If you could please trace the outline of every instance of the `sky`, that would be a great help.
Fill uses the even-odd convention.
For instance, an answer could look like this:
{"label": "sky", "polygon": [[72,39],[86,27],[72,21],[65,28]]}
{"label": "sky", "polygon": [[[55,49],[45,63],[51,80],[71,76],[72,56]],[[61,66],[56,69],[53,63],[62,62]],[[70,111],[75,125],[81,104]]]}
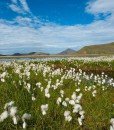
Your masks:
{"label": "sky", "polygon": [[85,46],[96,44],[110,43],[114,41],[114,0],[0,0],[0,54],[26,53],[31,52],[44,52],[54,54],[62,51],[68,48],[72,49],[77,50]]}

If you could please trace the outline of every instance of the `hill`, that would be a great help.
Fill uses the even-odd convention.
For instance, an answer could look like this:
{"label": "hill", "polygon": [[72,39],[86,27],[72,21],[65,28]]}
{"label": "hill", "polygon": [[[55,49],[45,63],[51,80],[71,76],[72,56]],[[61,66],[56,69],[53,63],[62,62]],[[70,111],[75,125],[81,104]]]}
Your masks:
{"label": "hill", "polygon": [[106,44],[95,45],[87,46],[86,46],[81,49],[75,53],[78,54],[114,54],[114,42]]}
{"label": "hill", "polygon": [[6,55],[0,54],[0,56],[4,56]]}
{"label": "hill", "polygon": [[75,53],[76,51],[72,49],[69,48],[57,54],[60,55],[70,55]]}
{"label": "hill", "polygon": [[50,55],[48,53],[38,52],[32,52],[28,53],[15,53],[11,56],[20,56],[33,55]]}

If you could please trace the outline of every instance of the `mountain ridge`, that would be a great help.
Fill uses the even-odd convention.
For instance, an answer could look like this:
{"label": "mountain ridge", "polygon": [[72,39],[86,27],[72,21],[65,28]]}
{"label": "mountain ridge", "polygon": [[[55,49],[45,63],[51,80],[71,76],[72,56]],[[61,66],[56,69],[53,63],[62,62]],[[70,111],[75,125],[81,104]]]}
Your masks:
{"label": "mountain ridge", "polygon": [[114,42],[110,42],[112,43],[103,44],[95,45],[86,46],[77,51],[76,50],[76,54],[114,54]]}
{"label": "mountain ridge", "polygon": [[81,49],[77,51],[78,50],[74,50],[70,48],[68,48],[61,52],[56,54],[51,54],[43,52],[36,52],[22,53],[15,53],[11,55],[6,55],[0,54],[0,56],[38,56],[42,55],[40,56],[44,55],[48,55],[46,56],[51,55],[75,55],[73,56],[77,55],[75,56],[80,55],[89,55],[87,54],[92,55],[96,54],[95,55],[97,54],[98,55],[102,54],[100,55],[104,54],[102,55],[107,54],[114,54],[114,42],[110,42],[112,43],[101,44],[95,45],[90,45],[82,47]]}
{"label": "mountain ridge", "polygon": [[60,55],[71,55],[76,52],[76,51],[70,48],[69,48],[57,54]]}
{"label": "mountain ridge", "polygon": [[15,53],[11,55],[14,56],[21,56],[26,55],[24,56],[29,55],[49,55],[49,53],[39,52],[30,52],[28,53]]}

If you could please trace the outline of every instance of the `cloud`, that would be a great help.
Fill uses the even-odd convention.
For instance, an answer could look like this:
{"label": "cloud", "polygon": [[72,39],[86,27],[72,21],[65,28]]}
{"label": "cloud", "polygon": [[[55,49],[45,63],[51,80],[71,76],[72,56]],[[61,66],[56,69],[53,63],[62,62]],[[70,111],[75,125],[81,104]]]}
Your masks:
{"label": "cloud", "polygon": [[113,14],[114,12],[114,0],[109,0],[111,1],[107,0],[93,0],[95,1],[91,0],[93,1],[88,2],[86,9],[87,12],[95,15],[104,14],[105,15],[110,13]]}
{"label": "cloud", "polygon": [[17,13],[22,14],[31,13],[27,3],[26,0],[11,0],[11,4],[9,4],[9,8],[13,11]]}
{"label": "cloud", "polygon": [[29,12],[30,12],[30,10],[26,1],[27,0],[19,0],[24,10],[24,11]]}
{"label": "cloud", "polygon": [[0,44],[1,48],[0,49],[7,48],[15,49],[16,48],[26,48],[26,49],[31,47],[31,49],[36,47],[36,48],[38,51],[42,49],[46,51],[47,48],[50,48],[50,52],[54,52],[52,50],[54,49],[55,52],[57,52],[66,48],[70,48],[68,47],[75,48],[79,48],[85,45],[94,44],[96,44],[110,42],[114,41],[114,24],[108,24],[108,21],[98,21],[86,26],[82,25],[76,26],[68,26],[52,25],[48,25],[42,26],[36,29],[37,28],[25,27],[27,26],[13,25],[7,25],[7,23],[0,23]]}
{"label": "cloud", "polygon": [[12,4],[8,6],[12,9],[12,11],[19,13],[24,13],[24,12],[21,8],[14,4]]}
{"label": "cloud", "polygon": [[14,4],[17,4],[17,0],[12,0],[10,1]]}
{"label": "cloud", "polygon": [[[0,53],[12,53],[16,52],[37,51],[43,51],[52,53],[56,53],[65,49],[66,48],[70,48],[77,49],[86,45],[97,44],[102,43],[106,43],[114,41],[114,14],[113,10],[114,2],[113,4],[111,0],[111,4],[106,2],[106,0],[95,0],[93,1],[88,3],[86,8],[86,12],[93,14],[94,16],[98,15],[102,14],[100,13],[107,14],[109,11],[111,15],[107,17],[103,20],[96,20],[91,23],[92,24],[82,25],[66,26],[54,24],[55,23],[42,23],[38,18],[33,15],[28,16],[30,17],[19,16],[14,19],[11,21],[7,21],[3,19],[0,20]],[[12,4],[17,4],[18,1],[14,0],[12,0]],[[8,48],[8,51],[5,50]]]}
{"label": "cloud", "polygon": [[36,28],[40,26],[41,26],[42,22],[36,17],[32,16],[34,17],[26,17],[18,16],[12,21],[16,22],[14,23],[17,24],[21,26],[26,26],[35,28],[36,26]]}

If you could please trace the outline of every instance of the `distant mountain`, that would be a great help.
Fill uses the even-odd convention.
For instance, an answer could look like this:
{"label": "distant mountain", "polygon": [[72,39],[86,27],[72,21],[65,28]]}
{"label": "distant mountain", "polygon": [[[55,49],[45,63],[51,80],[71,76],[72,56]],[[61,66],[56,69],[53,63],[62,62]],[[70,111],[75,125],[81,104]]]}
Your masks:
{"label": "distant mountain", "polygon": [[106,44],[92,45],[83,47],[83,48],[76,52],[76,54],[114,54],[114,42]]}
{"label": "distant mountain", "polygon": [[0,56],[4,56],[6,55],[0,54]]}
{"label": "distant mountain", "polygon": [[69,48],[57,54],[60,55],[71,55],[75,53],[76,53],[76,51],[72,49]]}
{"label": "distant mountain", "polygon": [[49,55],[49,53],[39,52],[32,52],[28,53],[28,55]]}
{"label": "distant mountain", "polygon": [[[95,55],[101,55],[110,54],[114,54],[114,42],[105,44],[94,45],[86,46],[77,51],[74,50],[69,48],[57,54],[58,55],[79,55],[77,54],[81,55],[79,54],[84,55],[89,55],[87,54],[92,55],[92,54]],[[10,56],[23,56],[36,55],[34,56],[41,55],[51,55],[49,53],[39,52],[32,52],[28,53],[24,53],[26,54],[19,53],[15,53],[12,55]],[[3,56],[7,56],[5,55],[0,54],[1,58]]]}
{"label": "distant mountain", "polygon": [[11,56],[20,56],[33,55],[50,55],[48,53],[38,52],[31,52],[29,53],[23,53],[25,54],[21,53],[15,53]]}
{"label": "distant mountain", "polygon": [[11,56],[21,56],[23,54],[17,53],[15,53]]}

